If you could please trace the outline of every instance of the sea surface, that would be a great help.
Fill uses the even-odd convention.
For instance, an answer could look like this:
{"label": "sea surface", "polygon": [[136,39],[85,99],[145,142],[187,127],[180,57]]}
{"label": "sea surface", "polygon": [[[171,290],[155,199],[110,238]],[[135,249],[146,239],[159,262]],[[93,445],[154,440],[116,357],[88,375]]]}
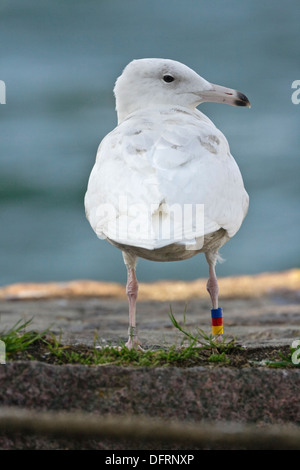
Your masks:
{"label": "sea surface", "polygon": [[[130,60],[145,57],[160,57],[178,60],[188,65],[209,81],[240,90],[251,100],[251,110],[212,103],[206,103],[200,107],[226,135],[233,154],[241,170],[250,199],[249,212],[240,231],[220,252],[226,261],[217,267],[218,276],[256,273],[266,271],[283,270],[299,266],[300,213],[299,208],[300,146],[300,104],[292,103],[292,83],[300,78],[300,8],[298,0],[226,0],[166,0],[42,0],[2,0],[0,4],[0,79],[6,84],[6,104],[0,104],[0,285],[26,281],[60,281],[83,278],[125,282],[126,272],[120,251],[103,241],[98,240],[85,218],[83,201],[88,179],[100,140],[117,125],[113,92],[115,81]],[[137,277],[142,281],[162,279],[193,279],[207,276],[207,265],[203,254],[183,262],[159,263],[139,260]]]}

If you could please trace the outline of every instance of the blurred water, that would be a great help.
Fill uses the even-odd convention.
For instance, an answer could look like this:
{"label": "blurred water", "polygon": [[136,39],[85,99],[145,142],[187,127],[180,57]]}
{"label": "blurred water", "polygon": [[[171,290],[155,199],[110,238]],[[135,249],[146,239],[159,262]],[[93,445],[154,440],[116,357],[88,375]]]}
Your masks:
{"label": "blurred water", "polygon": [[[112,91],[115,80],[126,64],[134,58],[157,57],[172,58],[186,63],[209,81],[238,89],[248,96],[252,105],[251,110],[207,103],[201,108],[225,134],[240,168],[251,200],[249,213],[239,233],[221,250],[226,262],[218,266],[218,275],[225,275],[287,269],[299,265],[299,233],[300,107],[291,103],[291,83],[299,78],[300,9],[298,0],[275,1],[201,0],[151,0],[45,0],[41,2],[30,0],[2,0],[0,7],[0,79],[5,81],[7,89],[7,104],[0,107],[0,284],[25,281],[67,280],[81,277],[125,282],[125,269],[120,251],[97,239],[85,218],[83,204],[84,194],[99,142],[117,124]],[[179,263],[155,263],[139,260],[138,277],[144,281],[163,278],[192,279],[207,274],[207,267],[202,255]]]}

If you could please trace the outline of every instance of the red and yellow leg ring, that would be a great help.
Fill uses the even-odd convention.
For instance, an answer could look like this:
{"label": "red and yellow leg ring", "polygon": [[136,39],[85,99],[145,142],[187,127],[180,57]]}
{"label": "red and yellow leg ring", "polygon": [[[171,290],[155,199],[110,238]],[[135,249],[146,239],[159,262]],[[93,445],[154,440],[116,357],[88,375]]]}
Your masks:
{"label": "red and yellow leg ring", "polygon": [[212,325],[212,334],[214,335],[218,335],[223,334],[223,323],[222,308],[218,308],[216,309],[211,309]]}

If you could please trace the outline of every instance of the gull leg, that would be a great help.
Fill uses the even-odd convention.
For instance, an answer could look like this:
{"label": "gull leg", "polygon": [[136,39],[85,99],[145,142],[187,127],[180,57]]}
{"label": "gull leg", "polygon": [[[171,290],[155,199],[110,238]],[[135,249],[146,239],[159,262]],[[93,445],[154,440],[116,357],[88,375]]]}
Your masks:
{"label": "gull leg", "polygon": [[206,253],[206,257],[209,267],[209,278],[207,282],[207,290],[209,293],[211,298],[212,304],[211,317],[212,315],[212,332],[214,336],[217,341],[222,341],[223,337],[223,326],[222,309],[218,307],[218,299],[219,289],[215,269],[216,260],[216,256],[211,256]]}
{"label": "gull leg", "polygon": [[123,256],[127,269],[127,278],[126,291],[128,299],[129,307],[129,327],[128,332],[129,338],[125,345],[128,349],[137,348],[141,350],[137,335],[136,320],[136,304],[138,292],[138,283],[135,272],[136,266],[136,257],[127,253],[123,252]]}
{"label": "gull leg", "polygon": [[127,280],[126,291],[128,299],[129,305],[129,328],[128,330],[129,338],[126,344],[127,348],[130,349],[139,346],[137,335],[136,320],[136,305],[138,290],[138,283],[136,277],[134,268],[127,268]]}
{"label": "gull leg", "polygon": [[215,271],[215,269],[214,265],[209,265],[209,278],[207,282],[207,290],[209,293],[211,298],[212,304],[212,308],[217,310],[218,306],[218,298],[219,290],[218,283]]}

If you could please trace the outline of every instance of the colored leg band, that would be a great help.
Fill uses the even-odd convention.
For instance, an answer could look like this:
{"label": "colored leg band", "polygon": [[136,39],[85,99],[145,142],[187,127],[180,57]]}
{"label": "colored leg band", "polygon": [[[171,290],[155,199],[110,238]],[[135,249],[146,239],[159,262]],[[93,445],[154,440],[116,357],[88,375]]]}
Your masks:
{"label": "colored leg band", "polygon": [[212,334],[214,335],[218,335],[223,334],[223,323],[222,312],[222,308],[219,308],[215,309],[211,309],[212,325]]}

